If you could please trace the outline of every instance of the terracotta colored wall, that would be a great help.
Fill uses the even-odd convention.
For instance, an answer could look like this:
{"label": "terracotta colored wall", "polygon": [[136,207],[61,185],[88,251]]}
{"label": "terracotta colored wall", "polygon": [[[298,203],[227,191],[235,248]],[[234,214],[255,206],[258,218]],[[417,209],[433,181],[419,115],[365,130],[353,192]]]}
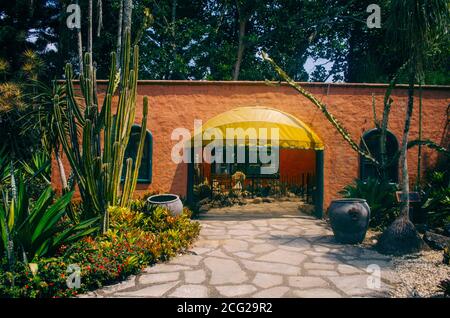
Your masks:
{"label": "terracotta colored wall", "polygon": [[299,178],[303,174],[308,174],[315,175],[315,150],[302,150],[284,149],[280,149],[280,176],[282,180],[289,177]]}
{"label": "terracotta colored wall", "polygon": [[[309,101],[287,86],[268,86],[260,82],[238,82],[142,81],[138,88],[138,101],[137,118],[142,116],[141,106],[144,94],[148,96],[150,106],[147,127],[152,132],[154,140],[153,159],[153,183],[149,185],[138,185],[138,194],[156,190],[177,193],[184,196],[186,192],[187,164],[176,164],[171,161],[171,149],[176,142],[171,140],[171,132],[178,127],[184,127],[193,130],[194,119],[201,119],[205,122],[214,116],[237,107],[248,106],[264,106],[279,109],[295,116],[311,127],[325,143],[324,160],[325,209],[332,198],[337,197],[339,190],[358,176],[358,156],[348,145],[319,111]],[[382,108],[385,85],[343,84],[309,84],[303,85],[328,105],[330,111],[343,123],[354,139],[358,141],[364,131],[373,128],[372,101],[372,94],[375,94],[378,116],[382,115]],[[446,121],[446,110],[450,100],[450,87],[428,87],[423,90],[423,138],[441,142]],[[408,92],[404,86],[393,91],[394,103],[390,114],[389,128],[401,141]],[[413,182],[417,172],[417,147],[408,152],[409,171]],[[435,164],[437,154],[425,148],[423,152],[423,168]],[[409,139],[418,138],[418,107],[415,107]],[[53,162],[52,176],[55,187],[60,186],[56,163]]]}

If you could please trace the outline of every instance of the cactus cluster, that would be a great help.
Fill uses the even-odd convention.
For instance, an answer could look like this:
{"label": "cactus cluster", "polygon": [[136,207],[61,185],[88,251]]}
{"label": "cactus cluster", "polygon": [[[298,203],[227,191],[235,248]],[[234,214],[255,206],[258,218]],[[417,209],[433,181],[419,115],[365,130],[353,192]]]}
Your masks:
{"label": "cactus cluster", "polygon": [[[111,53],[111,66],[108,84],[101,108],[97,91],[96,69],[92,64],[92,56],[87,52],[84,57],[84,68],[79,81],[82,98],[76,97],[74,91],[72,66],[67,64],[65,70],[65,84],[66,92],[65,96],[54,95],[54,109],[57,120],[57,125],[59,138],[75,179],[83,202],[84,218],[102,216],[102,228],[105,232],[109,226],[108,207],[114,205],[129,207],[137,182],[139,169],[143,153],[146,130],[148,107],[148,98],[144,97],[140,139],[135,165],[130,157],[126,159],[125,180],[122,185],[122,173],[126,148],[128,144],[132,127],[135,119],[138,71],[138,47],[134,46],[132,63],[129,31],[126,36],[120,66],[117,72],[115,52]],[[113,115],[112,99],[114,95],[119,96],[116,111]],[[61,107],[60,98],[65,98],[65,108]]]}

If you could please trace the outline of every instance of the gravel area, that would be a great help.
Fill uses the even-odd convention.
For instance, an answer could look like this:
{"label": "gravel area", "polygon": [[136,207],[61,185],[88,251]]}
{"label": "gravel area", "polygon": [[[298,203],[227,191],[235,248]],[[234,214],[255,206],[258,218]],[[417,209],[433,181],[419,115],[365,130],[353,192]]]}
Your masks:
{"label": "gravel area", "polygon": [[391,292],[391,297],[443,297],[443,292],[438,289],[438,286],[441,281],[450,277],[450,266],[443,263],[443,251],[424,251],[415,255],[413,255],[393,258],[394,268],[400,279],[398,283]]}
{"label": "gravel area", "polygon": [[[450,266],[443,263],[443,251],[428,250],[415,254],[392,258],[394,274],[398,277],[397,282],[390,291],[389,296],[399,298],[407,298],[416,297],[420,298],[439,297],[443,297],[443,292],[439,290],[438,286],[442,280],[450,278]],[[381,232],[372,230],[368,230],[365,240],[361,245],[367,248],[374,247]]]}

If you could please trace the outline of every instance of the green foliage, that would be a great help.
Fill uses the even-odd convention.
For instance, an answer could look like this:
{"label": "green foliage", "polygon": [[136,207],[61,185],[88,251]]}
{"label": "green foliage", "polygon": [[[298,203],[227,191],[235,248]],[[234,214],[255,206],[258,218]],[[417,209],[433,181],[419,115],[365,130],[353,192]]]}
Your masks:
{"label": "green foliage", "polygon": [[[15,164],[18,161],[30,160],[31,157],[37,149],[39,144],[38,133],[34,130],[24,129],[25,123],[23,119],[32,103],[30,97],[34,89],[26,83],[31,81],[35,81],[42,71],[44,67],[44,63],[37,52],[23,48],[24,51],[14,52],[13,60],[17,59],[18,63],[14,64],[14,69],[10,68],[12,60],[4,59],[0,53],[0,74],[4,73],[4,78],[0,80],[0,138],[3,142],[3,146],[11,162]],[[1,44],[3,35],[1,33],[3,28],[0,22],[0,42]]]}
{"label": "green foliage", "polygon": [[141,199],[135,199],[131,201],[130,208],[131,211],[136,212],[144,211],[146,210],[148,205],[146,201],[147,200]]}
{"label": "green foliage", "polygon": [[[51,78],[51,74],[55,71],[63,60],[60,56],[61,52],[47,48],[49,43],[58,43],[58,35],[60,19],[54,17],[58,15],[62,11],[62,4],[58,1],[52,1],[51,4],[47,1],[37,1],[17,0],[19,1],[9,2],[3,1],[1,6],[2,18],[0,22],[0,46],[2,49],[0,53],[0,57],[7,61],[8,67],[3,74],[6,79],[20,81],[30,77],[30,73],[40,73]],[[30,42],[30,38],[35,39]]]}
{"label": "green foliage", "polygon": [[[257,54],[261,48],[266,51],[296,80],[308,80],[304,65],[308,58],[318,59],[309,81],[342,80],[349,82],[387,82],[389,78],[403,62],[400,50],[393,45],[386,35],[392,0],[380,0],[376,2],[381,8],[382,29],[368,29],[365,22],[368,15],[366,9],[372,0],[347,1],[329,0],[312,1],[300,0],[280,1],[262,0],[258,1],[206,0],[176,1],[168,0],[133,0],[132,25],[136,27],[132,35],[132,43],[139,41],[146,49],[142,55],[141,74],[145,79],[196,79],[231,80],[239,42],[239,19],[246,19],[243,56],[239,78],[245,80],[276,79],[268,66],[258,62]],[[0,56],[6,63],[0,63],[0,74],[7,78],[24,78],[21,53],[30,47],[45,64],[40,74],[47,79],[60,78],[65,61],[77,61],[77,33],[65,26],[67,1],[53,1],[50,6],[44,1],[34,1],[20,0],[3,4],[0,25]],[[109,52],[116,49],[119,9],[120,0],[102,1],[102,26],[100,37],[94,36],[93,51],[98,69],[98,78],[108,78]],[[434,51],[439,51],[439,59],[434,58],[427,64],[425,77],[428,84],[449,84],[449,77],[448,40],[449,32],[432,46]],[[89,14],[81,14],[81,29],[85,46]],[[88,0],[78,0],[82,12],[88,12]],[[440,1],[420,1],[418,5],[436,6]],[[397,29],[401,41],[406,36],[404,30]],[[55,43],[57,50],[48,49],[47,43]],[[94,16],[99,13],[94,0]],[[239,16],[237,3],[241,7],[242,17]],[[94,17],[94,33],[98,19]],[[36,41],[28,41],[29,35]],[[401,22],[398,14],[393,14],[397,18]]]}
{"label": "green foliage", "polygon": [[[121,74],[116,72],[116,63],[115,53],[111,53],[111,65],[108,86],[102,107],[100,109],[96,83],[96,71],[92,64],[92,57],[89,53],[85,54],[84,71],[80,79],[80,86],[84,100],[84,105],[76,98],[72,80],[73,76],[71,64],[66,65],[66,102],[68,106],[65,115],[60,103],[60,95],[54,95],[54,108],[59,140],[70,164],[82,198],[84,210],[83,219],[102,216],[102,231],[107,231],[109,222],[107,211],[108,206],[115,205],[129,207],[132,195],[135,189],[144,147],[148,107],[148,99],[144,98],[140,140],[138,148],[136,162],[129,158],[125,158],[125,153],[135,119],[138,72],[138,46],[134,47],[132,69],[130,69],[131,48],[129,31],[126,37],[120,70]],[[116,114],[112,113],[112,100],[117,89],[119,98]],[[125,180],[121,189],[121,176],[125,159],[126,159],[126,172]]]}
{"label": "green foliage", "polygon": [[61,245],[76,241],[78,239],[95,231],[91,226],[96,220],[90,220],[80,223],[75,226],[62,222],[66,214],[66,210],[74,192],[70,192],[55,200],[53,191],[50,186],[43,192],[35,202],[31,201],[28,194],[28,190],[22,178],[18,181],[17,197],[9,200],[3,191],[3,203],[0,207],[0,228],[1,238],[0,255],[6,255],[10,266],[14,266],[16,258],[26,263],[40,257],[52,255]]}
{"label": "green foliage", "polygon": [[397,217],[399,212],[397,203],[395,197],[395,192],[397,189],[396,185],[380,181],[376,179],[370,178],[364,181],[356,179],[353,184],[345,186],[343,190],[339,192],[344,198],[360,198],[366,200],[371,210],[371,216],[369,226],[376,229],[382,229],[391,224],[393,220]]}
{"label": "green foliage", "polygon": [[51,184],[50,180],[51,172],[51,160],[48,154],[44,151],[40,151],[34,153],[29,161],[22,161],[21,163],[23,171],[31,178],[38,178],[38,182],[39,181],[47,185]]}
{"label": "green foliage", "polygon": [[390,15],[387,23],[388,25],[387,32],[389,37],[392,41],[392,45],[397,47],[404,57],[405,61],[410,59],[414,61],[414,68],[418,75],[423,75],[426,60],[432,56],[426,56],[429,54],[437,40],[442,36],[448,37],[447,32],[448,29],[449,9],[447,0],[436,0],[432,1],[424,0],[390,0]]}
{"label": "green foliage", "polygon": [[205,180],[205,181],[197,185],[194,185],[193,194],[194,192],[194,197],[196,201],[201,201],[202,199],[209,198],[211,197],[212,193],[211,187],[207,180]]}
{"label": "green foliage", "polygon": [[433,171],[427,180],[421,191],[422,209],[426,210],[429,225],[433,227],[439,227],[444,226],[450,223],[450,194],[449,171]]}
{"label": "green foliage", "polygon": [[33,106],[28,108],[22,118],[23,126],[22,132],[37,132],[40,138],[42,148],[50,155],[54,152],[60,151],[60,144],[58,140],[58,135],[57,120],[54,109],[54,96],[59,95],[59,105],[63,110],[63,117],[67,112],[67,106],[65,102],[66,98],[64,85],[60,85],[57,81],[53,81],[51,86],[46,83],[38,80],[31,80],[27,86],[32,91],[25,95]]}
{"label": "green foliage", "polygon": [[0,148],[0,190],[7,184],[9,183],[10,171],[9,172],[10,165],[10,161],[7,155],[5,147],[4,146]]}
{"label": "green foliage", "polygon": [[[174,217],[167,210],[159,208],[155,210],[150,214],[146,212],[134,212],[127,208],[111,207],[109,210],[111,218],[111,227],[105,234],[95,237],[87,237],[73,244],[62,246],[54,258],[35,260],[39,270],[33,275],[29,267],[21,262],[15,267],[15,271],[9,271],[4,260],[0,267],[0,297],[69,297],[95,289],[124,279],[129,275],[136,274],[144,267],[173,256],[190,246],[199,233],[199,223],[190,221],[191,212],[185,209],[182,215]],[[67,276],[66,272],[69,264],[77,264],[81,270],[81,284],[80,289],[68,289],[66,282]]]}
{"label": "green foliage", "polygon": [[[155,233],[161,233],[170,230],[178,230],[183,231],[185,226],[186,231],[198,231],[198,223],[194,222],[190,222],[191,212],[185,207],[181,216],[172,216],[169,210],[156,206],[148,205],[142,201],[140,205],[142,208],[133,211],[129,209],[114,207],[116,208],[110,208],[110,213],[112,217],[111,227],[117,229],[123,226],[130,228],[138,228],[145,231]],[[187,237],[197,236],[190,234]]]}
{"label": "green foliage", "polygon": [[47,187],[51,185],[51,159],[46,151],[41,150],[33,153],[29,160],[22,160],[18,170],[23,174],[25,182],[27,183],[28,192],[30,197],[36,200],[40,195]]}
{"label": "green foliage", "polygon": [[5,103],[6,110],[4,110],[2,105],[0,105],[0,139],[2,142],[3,155],[8,157],[9,161],[14,163],[19,160],[28,160],[38,144],[38,139],[35,131],[24,131],[22,118],[25,112],[26,112],[27,102],[23,97],[22,87],[20,87],[20,97],[8,98],[7,95],[11,94],[2,90],[8,82],[4,84],[0,84],[0,104]]}

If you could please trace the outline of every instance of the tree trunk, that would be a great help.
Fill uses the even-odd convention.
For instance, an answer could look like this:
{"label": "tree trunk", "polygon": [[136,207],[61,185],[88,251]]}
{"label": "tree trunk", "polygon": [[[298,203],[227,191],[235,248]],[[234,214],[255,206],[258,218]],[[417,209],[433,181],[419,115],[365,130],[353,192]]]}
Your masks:
{"label": "tree trunk", "polygon": [[116,66],[117,70],[118,70],[120,66],[121,56],[122,36],[123,16],[123,0],[121,0],[120,3],[119,13],[118,24],[117,43],[116,50]]}
{"label": "tree trunk", "polygon": [[87,50],[91,55],[91,64],[92,62],[92,50],[93,40],[92,36],[93,28],[93,4],[93,0],[89,0],[88,11],[88,41]]}
{"label": "tree trunk", "polygon": [[[83,54],[82,41],[81,26],[80,24],[80,28],[77,28],[77,36],[78,54],[79,66],[79,70],[80,76],[83,72]],[[78,5],[78,0],[77,3]]]}
{"label": "tree trunk", "polygon": [[412,63],[409,78],[408,98],[404,129],[402,141],[402,146],[400,155],[400,159],[402,175],[401,187],[401,191],[405,198],[402,203],[401,210],[401,214],[403,218],[409,219],[409,208],[410,206],[408,198],[409,190],[409,180],[407,160],[407,148],[411,119],[413,111],[414,101],[414,86],[415,78],[414,65]]}
{"label": "tree trunk", "polygon": [[[129,33],[130,31],[130,38],[131,36],[131,26],[132,6],[132,0],[124,0],[123,12],[122,33],[122,45],[126,45],[126,41],[125,37],[128,31]],[[122,79],[124,75],[122,71],[120,75]],[[123,51],[122,54],[125,54],[125,51]],[[119,88],[121,85],[121,83],[119,83]],[[122,62],[122,57],[121,60]]]}
{"label": "tree trunk", "polygon": [[98,16],[97,33],[97,37],[100,37],[101,29],[103,25],[103,9],[102,0],[98,0],[97,4]]}
{"label": "tree trunk", "polygon": [[[419,134],[418,138],[421,142],[422,139],[422,82],[420,82],[419,93]],[[418,146],[418,152],[417,173],[417,178],[416,183],[417,187],[419,187],[421,182],[421,170],[422,148],[422,144],[420,143]]]}
{"label": "tree trunk", "polygon": [[383,116],[381,125],[380,142],[380,160],[382,179],[385,180],[387,179],[387,166],[386,168],[387,162],[386,142],[387,132],[388,121],[391,105],[389,101],[384,107]]}
{"label": "tree trunk", "polygon": [[[130,41],[131,39],[131,27],[132,7],[132,0],[124,0],[123,10],[122,31],[122,39],[121,41],[122,45],[126,45],[126,39],[125,39],[127,32],[130,32]],[[123,80],[124,73],[122,71],[120,75],[122,79]],[[126,54],[124,50],[122,50],[122,54]],[[121,87],[121,81],[120,80],[119,87]],[[121,58],[120,62],[121,60],[122,62],[122,56]]]}
{"label": "tree trunk", "polygon": [[65,171],[61,158],[59,154],[59,150],[55,149],[55,158],[58,165],[59,172],[60,176],[61,185],[62,185],[63,192],[68,189],[67,177],[66,176]]}
{"label": "tree trunk", "polygon": [[392,254],[401,255],[415,253],[423,249],[424,243],[415,226],[410,220],[409,213],[409,181],[407,159],[408,140],[412,114],[413,113],[414,99],[415,64],[413,59],[409,66],[409,79],[408,98],[403,135],[400,154],[400,160],[402,176],[400,189],[403,196],[400,209],[401,209],[399,217],[386,229],[384,230],[377,243],[377,250],[382,253],[387,254]]}
{"label": "tree trunk", "polygon": [[345,72],[345,81],[348,82],[356,82],[355,75],[355,54],[355,48],[356,44],[355,41],[356,37],[354,28],[353,24],[349,26],[348,43],[348,53],[346,58],[348,62],[347,63],[347,68]]}
{"label": "tree trunk", "polygon": [[171,79],[175,79],[176,75],[176,71],[175,70],[177,53],[176,50],[176,38],[175,40],[176,32],[176,18],[177,4],[177,0],[172,0],[171,24],[172,34],[172,45],[171,43],[172,49],[172,64],[173,66],[171,72]]}
{"label": "tree trunk", "polygon": [[233,76],[233,80],[238,80],[239,76],[240,68],[242,61],[244,51],[245,47],[244,40],[246,29],[246,25],[247,21],[245,19],[241,19],[241,17],[239,17],[239,41],[237,55],[237,59],[235,65]]}
{"label": "tree trunk", "polygon": [[122,32],[122,36],[124,37],[127,30],[131,32],[132,18],[132,9],[133,5],[132,4],[132,0],[125,0],[124,13],[124,31],[126,32]]}
{"label": "tree trunk", "polygon": [[77,31],[78,49],[79,68],[79,70],[80,76],[83,72],[83,55],[82,42],[82,38],[81,31],[79,28]]}
{"label": "tree trunk", "polygon": [[10,170],[11,188],[12,198],[13,200],[17,200],[17,189],[14,170],[14,165],[12,159],[10,162]]}
{"label": "tree trunk", "polygon": [[380,144],[380,162],[381,176],[383,181],[389,182],[388,178],[387,169],[387,132],[389,117],[392,101],[390,98],[390,94],[391,90],[395,85],[395,78],[391,83],[386,93],[384,101],[384,106],[382,119],[381,123]]}
{"label": "tree trunk", "polygon": [[387,169],[388,165],[386,143],[388,124],[390,112],[393,101],[391,98],[391,94],[397,83],[399,77],[409,65],[409,61],[405,62],[395,74],[391,80],[387,89],[385,93],[383,102],[384,106],[381,124],[380,145],[380,163],[381,173],[383,180],[387,180]]}

